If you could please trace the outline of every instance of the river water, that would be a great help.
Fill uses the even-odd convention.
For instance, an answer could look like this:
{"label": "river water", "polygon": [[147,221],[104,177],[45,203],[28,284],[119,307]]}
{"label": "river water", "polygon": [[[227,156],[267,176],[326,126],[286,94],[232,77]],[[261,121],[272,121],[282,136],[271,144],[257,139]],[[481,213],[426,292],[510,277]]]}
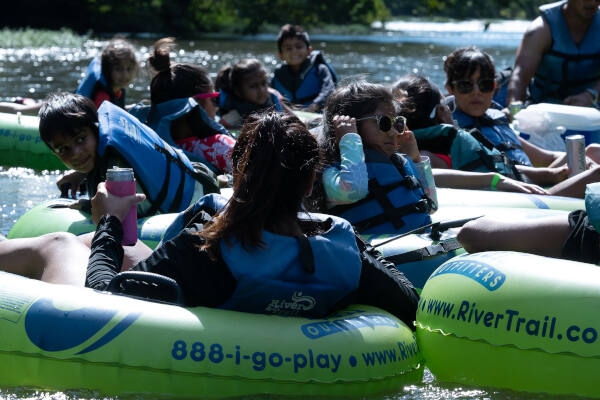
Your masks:
{"label": "river water", "polygon": [[[498,68],[512,65],[515,52],[526,25],[524,20],[489,24],[479,21],[428,23],[421,21],[394,21],[387,24],[386,29],[367,35],[344,36],[336,35],[312,35],[313,48],[322,50],[337,72],[342,81],[363,78],[388,85],[406,73],[417,73],[428,77],[442,87],[444,82],[443,58],[458,46],[477,45],[492,55]],[[0,79],[1,85],[0,100],[11,100],[16,97],[28,97],[39,99],[54,91],[73,91],[92,57],[99,55],[107,40],[94,38],[73,36],[67,32],[48,33],[0,31]],[[248,57],[258,58],[270,69],[278,63],[274,35],[259,35],[254,37],[234,38],[217,38],[179,41],[172,58],[178,62],[188,62],[204,65],[214,77],[221,66]],[[55,182],[60,173],[53,171],[37,172],[21,168],[2,168],[0,158],[0,233],[6,235],[15,221],[27,210],[45,200],[58,196]],[[525,399],[533,396],[514,392],[465,387],[440,382],[426,369],[422,383],[400,389],[396,393],[372,398],[397,400],[406,399],[430,400],[445,399]],[[150,73],[146,70],[146,61],[155,38],[137,38],[131,40],[137,49],[137,57],[141,67],[139,74],[127,92],[127,102],[136,102],[149,96]],[[0,397],[6,399],[69,399],[95,397],[86,392],[38,392],[25,389],[0,390]],[[535,396],[540,399],[548,396]]]}

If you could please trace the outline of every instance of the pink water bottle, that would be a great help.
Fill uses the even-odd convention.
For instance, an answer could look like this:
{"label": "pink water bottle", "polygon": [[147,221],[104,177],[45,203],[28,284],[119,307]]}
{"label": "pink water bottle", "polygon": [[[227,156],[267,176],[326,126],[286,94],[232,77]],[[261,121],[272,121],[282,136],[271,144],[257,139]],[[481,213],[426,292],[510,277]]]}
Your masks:
{"label": "pink water bottle", "polygon": [[[108,169],[106,175],[106,187],[109,192],[115,196],[124,197],[132,195],[136,193],[136,185],[132,168],[120,168],[115,166],[111,169]],[[135,244],[137,241],[137,210],[135,205],[133,205],[122,223],[123,227],[123,236],[122,245],[130,246]]]}

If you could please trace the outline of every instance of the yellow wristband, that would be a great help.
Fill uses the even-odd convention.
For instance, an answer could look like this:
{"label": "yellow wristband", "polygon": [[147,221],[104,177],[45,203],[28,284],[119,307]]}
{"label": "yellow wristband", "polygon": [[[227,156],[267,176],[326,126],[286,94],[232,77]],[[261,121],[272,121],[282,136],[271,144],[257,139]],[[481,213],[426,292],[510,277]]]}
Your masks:
{"label": "yellow wristband", "polygon": [[502,176],[501,174],[497,173],[495,173],[492,179],[490,186],[491,190],[496,190],[496,186],[499,181],[501,180]]}

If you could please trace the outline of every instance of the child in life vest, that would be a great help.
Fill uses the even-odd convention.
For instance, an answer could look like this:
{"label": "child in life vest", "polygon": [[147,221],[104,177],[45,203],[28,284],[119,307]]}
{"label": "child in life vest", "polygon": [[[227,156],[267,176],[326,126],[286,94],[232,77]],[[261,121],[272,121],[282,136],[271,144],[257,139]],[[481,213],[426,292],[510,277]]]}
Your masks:
{"label": "child in life vest", "polygon": [[78,86],[76,93],[92,99],[98,109],[103,101],[107,100],[125,109],[125,93],[126,89],[132,82],[137,72],[137,62],[135,54],[135,50],[131,44],[122,37],[114,37],[107,45],[104,49],[100,58],[94,58],[89,65],[85,76]]}
{"label": "child in life vest", "polygon": [[[106,179],[106,171],[114,166],[132,168],[134,172],[138,191],[146,194],[146,200],[138,205],[138,217],[153,215],[158,212],[165,213],[182,211],[204,194],[218,191],[216,179],[211,172],[193,164],[189,160],[182,152],[178,152],[166,143],[151,129],[122,109],[109,102],[104,102],[97,111],[90,100],[80,95],[69,93],[58,93],[50,96],[44,103],[40,111],[40,138],[71,171],[66,172],[57,183],[60,188],[63,183],[69,183],[74,193],[84,178],[87,182],[87,190],[90,196],[94,195],[98,184]],[[85,207],[85,202],[81,200],[79,209]]]}
{"label": "child in life vest", "polygon": [[[495,67],[491,56],[475,47],[463,47],[455,50],[446,57],[444,64],[444,70],[446,74],[446,90],[456,98],[456,109],[453,116],[459,126],[464,129],[478,128],[486,138],[518,164],[517,168],[522,176],[533,183],[549,187],[548,192],[553,195],[557,195],[583,198],[586,184],[600,181],[600,168],[591,168],[573,177],[568,177],[570,170],[566,167],[566,153],[548,151],[532,144],[520,137],[518,132],[511,127],[507,118],[502,112],[492,107],[493,92],[495,87]],[[589,145],[586,151],[588,157],[593,156],[598,145]],[[588,164],[592,165],[596,161],[588,158]]]}
{"label": "child in life vest", "polygon": [[336,87],[337,81],[337,75],[331,65],[326,62],[321,52],[312,50],[309,35],[298,25],[285,24],[281,29],[277,38],[278,54],[283,63],[276,68],[270,85],[282,94],[286,101],[312,112],[317,112],[322,109],[328,97]]}
{"label": "child in life vest", "polygon": [[428,161],[421,157],[413,135],[406,127],[404,117],[399,117],[390,91],[381,85],[361,81],[334,90],[326,104],[324,114],[325,126],[319,139],[328,166],[315,186],[310,207],[347,218],[362,233],[401,233],[430,223],[429,213],[435,209],[435,187]]}
{"label": "child in life vest", "polygon": [[216,81],[216,87],[219,92],[219,108],[218,113],[221,118],[220,122],[225,126],[231,129],[238,129],[250,114],[268,110],[292,112],[280,102],[281,95],[276,91],[268,86],[268,79],[267,72],[261,62],[256,59],[244,59],[235,64],[224,66],[219,70]]}
{"label": "child in life vest", "polygon": [[235,140],[223,126],[214,120],[216,112],[214,100],[218,95],[213,89],[213,85],[207,71],[199,66],[186,63],[171,63],[169,53],[174,44],[174,38],[163,38],[155,43],[154,51],[149,58],[149,64],[158,72],[153,78],[150,86],[151,92],[151,107],[147,122],[161,137],[171,144],[181,147],[193,160],[195,155],[197,160],[209,165],[214,172],[231,172],[231,152],[235,144]]}
{"label": "child in life vest", "polygon": [[395,83],[392,92],[399,105],[400,113],[406,117],[408,124],[414,132],[421,154],[429,156],[437,186],[470,189],[486,189],[541,194],[549,194],[539,186],[519,181],[519,174],[513,162],[502,152],[497,149],[477,130],[465,131],[453,125],[452,114],[455,108],[454,96],[444,97],[438,87],[427,79],[417,75],[410,74],[402,77]]}

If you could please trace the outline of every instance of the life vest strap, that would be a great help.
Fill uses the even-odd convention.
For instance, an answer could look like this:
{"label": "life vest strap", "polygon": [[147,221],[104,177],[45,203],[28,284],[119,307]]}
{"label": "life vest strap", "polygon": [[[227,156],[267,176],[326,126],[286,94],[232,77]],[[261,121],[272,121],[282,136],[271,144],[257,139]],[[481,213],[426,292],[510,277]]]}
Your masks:
{"label": "life vest strap", "polygon": [[430,209],[430,202],[425,197],[419,201],[396,208],[387,208],[382,205],[383,213],[379,215],[366,219],[354,224],[355,230],[362,231],[389,222],[393,224],[395,229],[399,229],[406,224],[402,219],[404,216],[415,213],[429,213]]}
{"label": "life vest strap", "polygon": [[[154,215],[160,208],[160,206],[164,201],[168,192],[169,183],[170,179],[170,175],[171,163],[167,157],[166,160],[166,165],[165,178],[156,199],[147,198],[151,204],[150,209],[146,213],[147,216]],[[155,149],[162,153],[162,148],[155,143]]]}
{"label": "life vest strap", "polygon": [[[157,144],[155,144],[155,149],[161,153],[164,154],[167,162],[167,173],[162,187],[159,195],[160,201],[156,201],[161,205],[166,195],[166,187],[167,189],[170,177],[170,168],[172,162],[176,164],[180,167],[182,174],[181,172],[180,180],[175,197],[167,209],[171,212],[175,212],[179,209],[179,205],[182,200],[185,183],[185,174],[190,172],[189,168],[178,158],[174,156],[165,148],[163,148]],[[164,189],[165,192],[161,199]]]}
{"label": "life vest strap", "polygon": [[315,268],[314,256],[310,242],[306,236],[302,235],[296,237],[299,245],[299,256],[302,268],[306,272],[310,274],[314,274]]}

